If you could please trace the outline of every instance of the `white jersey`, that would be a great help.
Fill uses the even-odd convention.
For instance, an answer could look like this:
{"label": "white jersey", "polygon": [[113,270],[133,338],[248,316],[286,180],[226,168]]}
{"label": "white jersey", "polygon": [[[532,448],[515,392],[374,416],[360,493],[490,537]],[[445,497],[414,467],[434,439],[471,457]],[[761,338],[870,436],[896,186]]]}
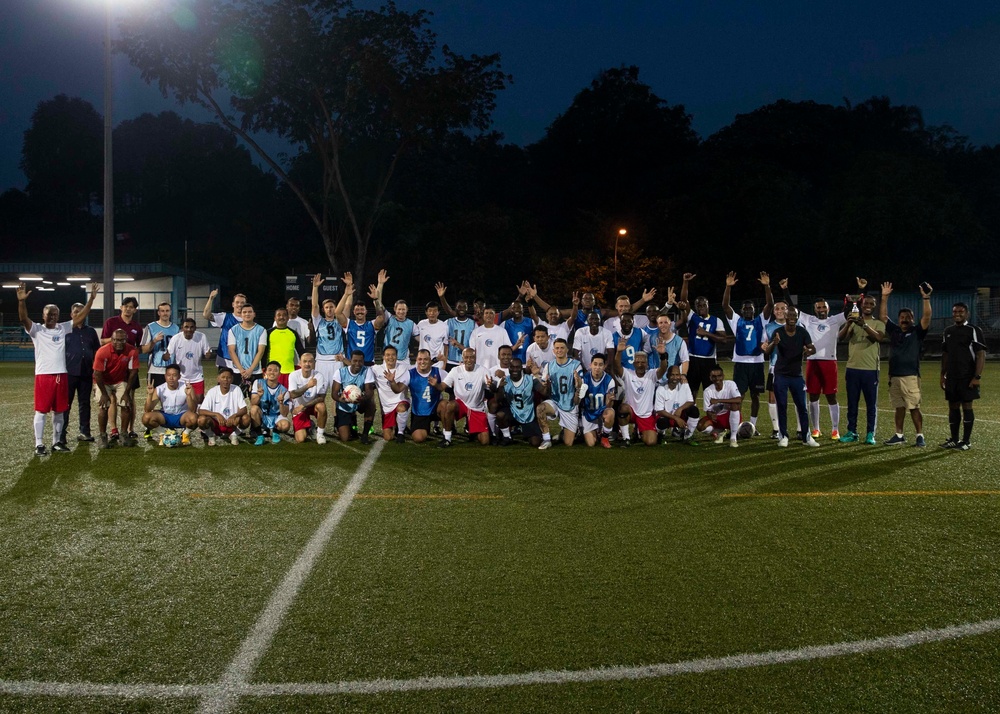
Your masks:
{"label": "white jersey", "polygon": [[73,321],[59,322],[54,328],[47,328],[41,323],[33,322],[31,328],[25,331],[31,338],[34,345],[35,357],[35,375],[54,374],[63,374],[67,373],[66,358],[66,338],[73,330]]}
{"label": "white jersey", "polygon": [[561,338],[568,341],[571,328],[566,321],[562,321],[556,324],[552,324],[545,321],[538,321],[538,326],[544,327],[548,332],[550,338],[550,342],[558,338]]}
{"label": "white jersey", "polygon": [[227,394],[222,394],[221,387],[217,385],[206,392],[203,402],[199,407],[199,413],[211,412],[220,414],[227,418],[235,415],[246,406],[244,395],[239,388],[231,386]]}
{"label": "white jersey", "polygon": [[[447,322],[439,320],[432,324],[427,318],[417,324],[413,331],[413,337],[418,338],[419,349],[426,349],[430,352],[432,362],[447,361],[448,345],[448,327]],[[443,360],[438,359],[441,355],[445,356]]]}
{"label": "white jersey", "polygon": [[201,362],[202,358],[210,353],[211,348],[204,333],[196,331],[190,340],[184,337],[183,332],[173,336],[168,344],[167,351],[170,357],[170,361],[178,365],[181,371],[181,382],[186,385],[205,381]]}
{"label": "white jersey", "polygon": [[156,393],[164,414],[175,415],[182,414],[187,411],[187,399],[184,386],[180,384],[177,389],[171,390],[166,383],[156,386]]}
{"label": "white jersey", "polygon": [[316,379],[316,385],[307,389],[299,398],[290,398],[290,403],[296,406],[303,406],[308,403],[314,401],[318,396],[323,395],[325,396],[330,386],[327,377],[322,373],[314,369],[309,377],[303,377],[302,368],[294,371],[289,375],[288,384],[288,388],[289,392],[297,391],[303,388],[312,379]]}
{"label": "white jersey", "polygon": [[655,396],[654,408],[656,412],[665,411],[672,413],[676,412],[682,405],[689,402],[693,403],[694,399],[689,384],[682,382],[678,382],[676,387],[673,389],[666,385],[659,386],[656,391]]}
{"label": "white jersey", "polygon": [[498,350],[502,345],[511,346],[511,341],[505,329],[501,326],[479,326],[473,330],[470,339],[470,347],[476,351],[476,360],[477,366],[481,366],[487,369],[491,369],[499,364]]}
{"label": "white jersey", "polygon": [[553,342],[550,337],[548,347],[544,350],[535,343],[528,346],[527,351],[527,359],[540,369],[540,370],[555,359],[553,352]]}
{"label": "white jersey", "polygon": [[798,323],[806,329],[812,339],[816,352],[812,355],[808,356],[806,360],[837,360],[837,336],[840,329],[847,319],[844,313],[834,315],[822,320],[812,315],[800,311]]}
{"label": "white jersey", "polygon": [[[398,393],[393,392],[385,375],[387,368],[383,365],[374,365],[370,370],[373,374],[383,414],[387,413],[396,407],[401,401],[407,401],[408,390],[406,389]],[[405,364],[398,362],[393,372],[396,384],[408,385],[410,377],[408,368]]]}
{"label": "white jersey", "polygon": [[590,369],[592,357],[596,354],[602,353],[606,355],[606,366],[614,357],[615,347],[612,333],[604,328],[599,328],[596,335],[591,334],[590,328],[586,327],[578,330],[574,336],[573,349],[578,350],[580,362],[586,370]]}
{"label": "white jersey", "polygon": [[[499,384],[501,379],[505,378],[505,377],[509,378],[510,371],[509,368],[503,368],[498,366],[489,371],[491,378],[492,382],[495,389]],[[499,372],[502,376],[497,376],[497,372]]]}
{"label": "white jersey", "polygon": [[655,371],[649,370],[640,378],[634,370],[625,369],[620,379],[624,386],[624,395],[626,404],[630,406],[637,417],[648,417],[652,414],[657,386],[657,379]]}
{"label": "white jersey", "polygon": [[721,390],[716,388],[714,384],[710,384],[704,389],[703,396],[703,409],[706,414],[716,414],[728,411],[736,411],[740,409],[739,405],[733,406],[726,404],[712,404],[711,399],[727,399],[740,398],[741,395],[735,382],[730,380],[724,380]]}
{"label": "white jersey", "polygon": [[[607,319],[603,324],[603,328],[611,333],[622,334],[620,317],[616,316]],[[636,314],[633,316],[634,324],[634,329],[642,329],[650,325],[648,317],[644,314]]]}
{"label": "white jersey", "polygon": [[466,370],[463,364],[452,369],[445,377],[443,381],[445,385],[453,388],[456,399],[460,400],[470,409],[476,411],[486,411],[486,386],[492,382],[490,374],[481,366],[477,365],[473,371]]}

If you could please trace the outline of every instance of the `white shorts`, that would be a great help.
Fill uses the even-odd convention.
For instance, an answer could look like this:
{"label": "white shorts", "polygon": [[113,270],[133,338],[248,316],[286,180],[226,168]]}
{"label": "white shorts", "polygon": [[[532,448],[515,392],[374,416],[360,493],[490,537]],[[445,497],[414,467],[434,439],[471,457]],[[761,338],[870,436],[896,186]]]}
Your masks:
{"label": "white shorts", "polygon": [[317,358],[315,366],[315,370],[327,378],[327,394],[330,394],[330,389],[335,378],[339,373],[344,364],[338,360],[321,360]]}
{"label": "white shorts", "polygon": [[569,430],[575,433],[579,424],[578,412],[576,410],[570,411],[565,411],[559,408],[556,402],[550,398],[542,403],[547,404],[555,411],[555,417],[549,417],[549,419],[558,418],[559,425],[563,429]]}
{"label": "white shorts", "polygon": [[602,426],[603,420],[599,420],[598,422],[591,422],[586,418],[581,419],[582,431],[585,434],[593,432],[598,430]]}

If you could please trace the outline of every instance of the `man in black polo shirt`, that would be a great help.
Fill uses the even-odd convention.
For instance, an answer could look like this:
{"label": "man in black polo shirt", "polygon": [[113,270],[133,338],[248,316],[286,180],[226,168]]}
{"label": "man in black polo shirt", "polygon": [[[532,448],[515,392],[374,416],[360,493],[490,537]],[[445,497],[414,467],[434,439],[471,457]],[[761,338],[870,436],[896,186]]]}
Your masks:
{"label": "man in black polo shirt", "polygon": [[[65,413],[64,425],[69,426],[69,411],[73,405],[74,399],[78,400],[79,426],[78,442],[94,442],[91,432],[91,399],[90,394],[93,382],[93,364],[96,351],[100,348],[100,339],[95,329],[84,324],[74,328],[66,337],[66,358],[68,385],[68,400],[69,408]],[[86,306],[76,302],[71,309],[71,316],[75,318]],[[66,429],[64,428],[62,438],[65,446]]]}
{"label": "man in black polo shirt", "polygon": [[887,445],[905,444],[904,430],[905,416],[909,410],[916,432],[915,447],[926,447],[922,427],[920,369],[921,348],[929,327],[932,314],[930,298],[932,287],[924,282],[918,288],[921,294],[923,307],[920,323],[915,325],[913,311],[909,308],[901,308],[898,312],[898,323],[887,318],[887,301],[892,292],[892,283],[884,282],[881,287],[880,320],[886,324],[886,333],[891,347],[889,359],[889,389],[891,405],[895,411],[895,434],[883,443]]}
{"label": "man in black polo shirt", "polygon": [[[954,303],[952,311],[954,324],[945,329],[943,336],[941,376],[941,385],[949,405],[949,420],[952,436],[941,446],[964,451],[970,449],[970,439],[974,421],[972,402],[980,397],[980,380],[985,364],[985,340],[980,329],[968,323],[968,307],[964,302]],[[963,428],[962,440],[958,440],[960,409]]]}

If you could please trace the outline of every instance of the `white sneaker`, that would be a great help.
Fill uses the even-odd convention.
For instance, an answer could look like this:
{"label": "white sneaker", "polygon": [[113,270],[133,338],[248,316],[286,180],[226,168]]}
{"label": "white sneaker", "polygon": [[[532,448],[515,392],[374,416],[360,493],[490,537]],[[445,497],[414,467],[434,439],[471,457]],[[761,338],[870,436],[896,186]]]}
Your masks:
{"label": "white sneaker", "polygon": [[214,435],[210,435],[208,438],[207,444],[210,448],[216,446],[216,439]]}
{"label": "white sneaker", "polygon": [[715,438],[714,441],[715,444],[720,444],[724,443],[725,439],[725,434],[720,432]]}
{"label": "white sneaker", "polygon": [[811,435],[805,442],[803,442],[805,446],[810,447],[818,447],[820,446],[819,442],[815,440]]}
{"label": "white sneaker", "polygon": [[730,442],[730,447],[735,448],[737,448],[739,445],[736,439],[731,439]]}
{"label": "white sneaker", "polygon": [[543,441],[541,445],[537,448],[540,450],[545,450],[551,448],[553,442],[549,441]]}
{"label": "white sneaker", "polygon": [[777,445],[780,447],[787,447],[788,445],[788,438],[783,436],[778,439],[778,441]]}
{"label": "white sneaker", "polygon": [[237,446],[239,443],[239,436],[235,430],[230,434],[229,439],[230,443],[234,446]]}
{"label": "white sneaker", "polygon": [[316,443],[321,445],[327,443],[327,440],[324,432],[317,429],[316,438]]}

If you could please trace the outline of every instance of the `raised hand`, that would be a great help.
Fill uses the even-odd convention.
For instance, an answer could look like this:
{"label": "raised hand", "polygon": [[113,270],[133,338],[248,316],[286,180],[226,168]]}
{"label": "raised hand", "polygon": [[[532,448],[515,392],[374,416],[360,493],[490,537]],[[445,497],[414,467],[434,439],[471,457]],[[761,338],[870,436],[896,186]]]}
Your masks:
{"label": "raised hand", "polygon": [[435,387],[438,382],[438,380],[436,377],[430,376],[427,380],[429,386]]}
{"label": "raised hand", "polygon": [[788,278],[784,278],[779,281],[779,287],[783,290],[787,290],[788,286]]}
{"label": "raised hand", "polygon": [[881,286],[881,295],[884,297],[890,296],[893,291],[892,282],[883,282]]}
{"label": "raised hand", "polygon": [[385,284],[389,279],[386,269],[381,269],[377,276],[378,285],[381,286]]}
{"label": "raised hand", "polygon": [[345,290],[350,290],[353,286],[353,277],[351,272],[345,272],[341,279],[345,286]]}
{"label": "raised hand", "polygon": [[537,285],[530,285],[526,280],[525,283],[527,286],[526,296],[533,301],[537,296]]}
{"label": "raised hand", "polygon": [[439,281],[434,286],[436,292],[439,298],[443,298],[445,294],[447,288],[443,283]]}
{"label": "raised hand", "polygon": [[[918,285],[918,289],[924,298],[929,297],[933,291],[932,286],[928,283],[925,282]],[[924,286],[926,285],[926,291]]]}
{"label": "raised hand", "polygon": [[865,279],[860,277],[856,277],[857,284],[860,290],[864,290],[868,283],[867,279]]}
{"label": "raised hand", "polygon": [[395,375],[394,371],[387,370],[384,371],[384,376],[389,383],[395,383]]}
{"label": "raised hand", "polygon": [[[218,295],[219,291],[218,289],[214,289],[210,291],[208,298],[210,302],[215,299]],[[92,283],[93,286],[97,283]]]}
{"label": "raised hand", "polygon": [[498,368],[494,373],[497,378],[500,379],[504,378],[506,375],[503,371],[503,370]]}
{"label": "raised hand", "polygon": [[738,281],[736,277],[736,272],[731,271],[726,275],[725,283],[727,287],[731,287],[735,285]]}
{"label": "raised hand", "polygon": [[667,298],[666,305],[676,304],[676,292],[673,286],[667,287]]}
{"label": "raised hand", "polygon": [[645,289],[642,295],[642,300],[646,302],[650,301],[655,297],[656,293],[656,288],[652,288],[647,291]]}
{"label": "raised hand", "polygon": [[658,354],[663,355],[666,353],[666,340],[661,336],[657,336],[656,339],[657,343],[656,346],[656,350]]}
{"label": "raised hand", "polygon": [[18,300],[21,301],[26,300],[32,291],[27,290],[25,283],[20,283],[16,291]]}
{"label": "raised hand", "polygon": [[155,388],[151,381],[147,384],[147,396],[152,397],[155,392]]}
{"label": "raised hand", "polygon": [[580,295],[578,291],[574,291],[572,294],[572,304],[576,309],[580,303]]}
{"label": "raised hand", "polygon": [[313,275],[312,279],[312,283],[313,287],[318,287],[324,283],[325,281],[324,277],[318,273]]}
{"label": "raised hand", "polygon": [[695,274],[687,272],[685,273],[682,275],[684,282],[689,282],[695,278],[697,274]]}
{"label": "raised hand", "polygon": [[519,296],[525,296],[528,291],[528,286],[527,281],[522,281],[522,283],[516,287]]}
{"label": "raised hand", "polygon": [[766,287],[770,285],[770,280],[769,275],[766,271],[761,271],[758,279],[759,283]]}
{"label": "raised hand", "polygon": [[378,300],[378,287],[374,284],[369,284],[368,297],[374,300]]}
{"label": "raised hand", "polygon": [[525,341],[526,333],[521,333],[517,341],[513,346],[513,351],[517,351],[522,346]]}
{"label": "raised hand", "polygon": [[[91,296],[96,296],[101,287],[101,283],[96,282],[89,283],[89,288]],[[216,289],[215,293],[219,292]]]}

